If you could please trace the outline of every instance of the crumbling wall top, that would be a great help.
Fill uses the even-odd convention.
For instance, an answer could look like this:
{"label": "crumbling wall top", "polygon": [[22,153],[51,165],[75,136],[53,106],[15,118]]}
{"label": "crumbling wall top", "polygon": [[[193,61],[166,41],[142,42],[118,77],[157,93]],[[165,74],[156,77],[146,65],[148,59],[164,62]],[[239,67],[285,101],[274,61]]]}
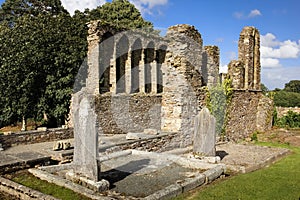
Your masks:
{"label": "crumbling wall top", "polygon": [[197,29],[194,26],[186,24],[180,24],[178,25],[172,26],[168,28],[167,35],[172,35],[177,33],[178,34],[183,34],[189,37],[202,46],[202,40],[201,35]]}

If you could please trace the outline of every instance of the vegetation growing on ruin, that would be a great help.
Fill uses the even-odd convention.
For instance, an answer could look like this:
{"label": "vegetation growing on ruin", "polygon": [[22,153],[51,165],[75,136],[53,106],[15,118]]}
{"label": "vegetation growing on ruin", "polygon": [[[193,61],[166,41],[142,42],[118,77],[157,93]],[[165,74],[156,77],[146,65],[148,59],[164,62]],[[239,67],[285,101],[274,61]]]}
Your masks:
{"label": "vegetation growing on ruin", "polygon": [[207,90],[206,94],[207,96],[206,100],[206,104],[211,113],[215,116],[216,120],[216,130],[217,134],[223,134],[225,133],[226,119],[227,113],[226,108],[230,105],[233,93],[232,83],[232,79],[225,79],[222,84],[218,84],[215,86],[208,89]]}
{"label": "vegetation growing on ruin", "polygon": [[288,111],[287,115],[286,115],[282,117],[277,119],[276,117],[275,126],[277,126],[283,128],[300,128],[300,114],[292,111],[290,111],[292,110]]}

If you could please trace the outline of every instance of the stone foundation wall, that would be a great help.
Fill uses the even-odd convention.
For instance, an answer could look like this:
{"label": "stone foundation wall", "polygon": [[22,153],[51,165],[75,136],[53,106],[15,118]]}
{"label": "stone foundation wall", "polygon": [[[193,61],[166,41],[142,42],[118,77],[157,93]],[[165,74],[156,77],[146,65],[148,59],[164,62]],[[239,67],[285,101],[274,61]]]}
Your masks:
{"label": "stone foundation wall", "polygon": [[73,129],[50,129],[46,131],[29,131],[18,133],[12,133],[9,135],[0,135],[0,142],[4,148],[5,148],[18,145],[24,145],[37,143],[53,141],[67,139],[72,138],[74,137],[73,133]]}
{"label": "stone foundation wall", "polygon": [[142,132],[146,129],[155,129],[160,130],[161,124],[161,95],[141,94],[126,94],[112,95],[109,93],[105,94],[96,96],[96,112],[98,116],[99,128],[99,134],[123,134],[129,132]]}
{"label": "stone foundation wall", "polygon": [[277,117],[280,118],[286,115],[287,115],[288,111],[292,111],[300,114],[300,108],[296,107],[276,107],[277,113]]}
{"label": "stone foundation wall", "polygon": [[[269,125],[272,123],[270,118],[270,114],[273,110],[273,105],[271,99],[270,101],[263,96],[262,92],[254,91],[236,90],[233,95],[232,99],[231,104],[228,108],[227,120],[226,127],[226,134],[230,140],[236,142],[244,139],[250,136],[253,132],[258,131],[264,131],[272,127]],[[266,103],[267,100],[270,103]]]}

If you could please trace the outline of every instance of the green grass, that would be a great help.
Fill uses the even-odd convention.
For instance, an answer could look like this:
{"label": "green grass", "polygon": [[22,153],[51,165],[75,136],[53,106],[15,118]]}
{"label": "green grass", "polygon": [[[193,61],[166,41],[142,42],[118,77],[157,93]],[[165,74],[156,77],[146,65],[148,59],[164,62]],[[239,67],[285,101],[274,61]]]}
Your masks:
{"label": "green grass", "polygon": [[90,199],[86,197],[76,193],[69,189],[59,186],[56,185],[43,180],[39,179],[27,172],[23,172],[25,173],[21,173],[14,176],[13,181],[41,192],[63,200],[88,200]]}
{"label": "green grass", "polygon": [[282,147],[291,149],[294,153],[282,159],[269,167],[250,173],[233,176],[204,187],[201,189],[192,193],[184,194],[174,199],[178,200],[195,199],[202,199],[207,200],[214,199],[231,200],[235,199],[248,200],[259,199],[268,200],[266,199],[275,200],[300,200],[300,148],[292,147],[288,145],[280,144],[263,143],[259,142],[259,145]]}

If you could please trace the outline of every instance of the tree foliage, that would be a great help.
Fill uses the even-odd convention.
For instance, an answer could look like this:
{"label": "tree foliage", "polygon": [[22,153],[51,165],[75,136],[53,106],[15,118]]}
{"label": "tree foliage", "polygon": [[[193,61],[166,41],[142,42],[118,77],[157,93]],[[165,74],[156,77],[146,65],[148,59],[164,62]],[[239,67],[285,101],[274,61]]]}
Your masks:
{"label": "tree foliage", "polygon": [[298,80],[293,80],[288,83],[285,84],[285,88],[283,90],[276,88],[274,91],[274,102],[276,106],[289,107],[299,107],[300,105],[300,81]]}
{"label": "tree foliage", "polygon": [[275,125],[283,128],[300,128],[300,114],[292,111],[290,111],[292,110],[288,111],[287,115],[284,116],[276,120]]}
{"label": "tree foliage", "polygon": [[6,0],[0,8],[0,109],[0,126],[18,121],[23,117],[27,118],[32,117],[36,119],[41,119],[46,113],[49,120],[52,119],[53,125],[62,124],[68,115],[71,95],[75,76],[87,53],[87,28],[86,23],[91,20],[102,20],[114,25],[126,28],[138,28],[145,27],[153,29],[152,23],[144,20],[138,10],[127,0],[113,0],[112,3],[107,3],[102,6],[90,11],[87,8],[84,12],[76,11],[72,18],[63,7],[60,0]]}
{"label": "tree foliage", "polygon": [[300,94],[298,93],[293,92],[289,92],[282,90],[275,92],[274,99],[274,103],[276,106],[287,107],[299,107],[300,105]]}
{"label": "tree foliage", "polygon": [[[54,2],[53,7],[57,7],[57,1],[45,1],[46,9],[51,11],[45,12],[43,8],[35,15],[30,14],[17,11],[16,12],[10,11],[7,16],[9,17],[11,13],[22,13],[16,18],[10,18],[1,22],[0,39],[0,46],[1,50],[0,55],[0,74],[1,96],[1,121],[5,123],[9,123],[17,120],[24,116],[27,117],[41,118],[45,112],[49,119],[54,119],[54,125],[63,123],[69,111],[69,102],[75,75],[86,54],[86,42],[84,37],[86,37],[86,30],[77,30],[77,26],[82,22],[73,18],[63,9],[53,11],[47,2]],[[12,1],[6,1],[7,5]]]}
{"label": "tree foliage", "polygon": [[290,82],[285,84],[285,86],[284,91],[291,92],[300,93],[300,80],[291,80]]}
{"label": "tree foliage", "polygon": [[90,11],[88,15],[89,20],[95,20],[100,19],[116,26],[130,29],[143,28],[149,28],[153,30],[153,25],[151,22],[147,21],[144,20],[139,10],[132,4],[127,0],[114,0],[110,3],[108,2],[103,5],[102,6],[97,8]]}

